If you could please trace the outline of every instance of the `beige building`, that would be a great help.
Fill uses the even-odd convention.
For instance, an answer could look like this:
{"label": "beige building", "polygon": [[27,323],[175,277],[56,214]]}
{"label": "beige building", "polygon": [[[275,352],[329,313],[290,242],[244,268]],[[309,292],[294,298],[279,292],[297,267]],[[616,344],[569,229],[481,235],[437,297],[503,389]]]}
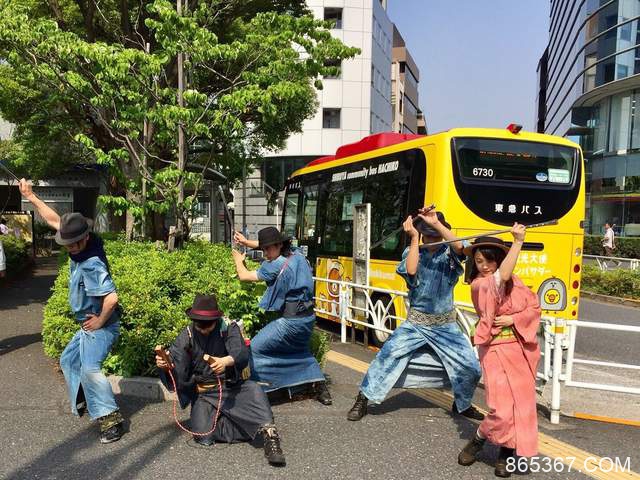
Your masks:
{"label": "beige building", "polygon": [[391,99],[393,117],[392,118],[392,131],[402,133],[426,133],[426,123],[419,106],[418,86],[420,73],[417,66],[406,46],[405,41],[394,24],[393,31],[391,86],[392,90]]}

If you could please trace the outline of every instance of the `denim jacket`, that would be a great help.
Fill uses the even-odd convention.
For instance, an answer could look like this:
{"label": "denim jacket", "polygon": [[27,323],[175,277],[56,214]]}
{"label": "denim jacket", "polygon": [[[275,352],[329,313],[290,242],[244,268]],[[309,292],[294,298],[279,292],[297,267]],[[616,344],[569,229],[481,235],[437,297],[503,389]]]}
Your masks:
{"label": "denim jacket", "polygon": [[[116,290],[110,274],[104,262],[99,257],[93,257],[81,262],[70,261],[69,298],[70,305],[75,317],[78,322],[83,322],[87,314],[99,315],[102,309],[102,305],[103,297]],[[106,324],[111,324],[119,319],[118,309],[116,309]]]}
{"label": "denim jacket", "polygon": [[408,275],[406,267],[406,259],[409,253],[409,246],[404,250],[401,261],[396,271],[405,281],[409,290],[408,294],[410,307],[424,313],[437,314],[449,312],[453,309],[453,290],[463,270],[462,262],[466,257],[462,254],[457,254],[447,245],[443,245],[432,254],[426,249],[420,249],[417,271],[415,275]]}
{"label": "denim jacket", "polygon": [[272,261],[265,260],[257,271],[258,279],[266,282],[267,289],[259,303],[259,307],[267,311],[279,311],[283,309],[285,302],[302,301],[312,301],[314,292],[314,287],[312,273],[307,259],[301,254],[297,248],[292,248],[292,254],[288,257],[280,256]]}

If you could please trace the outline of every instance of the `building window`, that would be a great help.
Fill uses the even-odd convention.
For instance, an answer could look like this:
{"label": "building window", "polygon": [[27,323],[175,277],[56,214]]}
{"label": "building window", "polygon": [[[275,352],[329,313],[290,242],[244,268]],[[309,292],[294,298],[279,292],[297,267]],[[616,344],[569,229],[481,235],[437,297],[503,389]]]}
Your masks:
{"label": "building window", "polygon": [[324,67],[333,67],[338,69],[336,73],[334,74],[329,74],[323,75],[324,79],[339,79],[341,76],[341,61],[339,60],[328,60],[324,62]]}
{"label": "building window", "polygon": [[327,128],[338,129],[340,128],[340,123],[341,110],[334,108],[323,108],[323,128]]}
{"label": "building window", "polygon": [[342,8],[328,7],[324,9],[324,21],[334,21],[334,27],[332,28],[338,29],[342,29]]}

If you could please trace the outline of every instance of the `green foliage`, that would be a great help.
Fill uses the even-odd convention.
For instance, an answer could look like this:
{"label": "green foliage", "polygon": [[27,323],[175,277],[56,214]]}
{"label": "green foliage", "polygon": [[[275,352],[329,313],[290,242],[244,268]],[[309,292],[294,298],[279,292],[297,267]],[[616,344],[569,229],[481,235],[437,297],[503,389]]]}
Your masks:
{"label": "green foliage", "polygon": [[[628,258],[640,258],[640,237],[620,237],[616,236],[615,241],[616,248],[614,251],[613,255],[617,257]],[[604,250],[602,246],[602,236],[590,235],[584,235],[584,253],[590,255],[604,255]]]}
{"label": "green foliage", "polygon": [[31,244],[21,239],[16,238],[14,235],[1,235],[0,240],[2,242],[6,260],[6,269],[7,275],[11,276],[15,275],[21,271],[31,263]]}
{"label": "green foliage", "polygon": [[618,297],[627,298],[640,299],[640,271],[635,271],[624,269],[619,269],[604,271],[595,266],[589,265],[583,265],[582,283],[582,287],[585,291]]}
{"label": "green foliage", "polygon": [[[258,310],[257,304],[265,288],[262,283],[241,283],[237,278],[230,250],[227,246],[200,242],[188,242],[184,249],[169,253],[151,243],[115,241],[106,241],[105,246],[123,314],[120,339],[103,365],[106,371],[127,376],[148,374],[154,369],[153,349],[156,344],[169,345],[189,320],[184,312],[190,306],[196,293],[216,293],[220,307],[229,319],[242,320],[245,336],[252,337],[267,321],[266,316]],[[77,328],[68,304],[68,262],[64,263],[55,284],[53,294],[45,308],[43,330],[43,340],[46,354],[57,359]],[[312,351],[327,352],[328,340],[314,334],[314,341],[318,347]],[[258,266],[251,263],[250,268]]]}
{"label": "green foliage", "polygon": [[[334,73],[335,67],[325,67],[326,63],[351,57],[358,52],[332,37],[325,22],[313,19],[302,0],[211,0],[195,3],[193,9],[178,15],[174,4],[165,0],[101,3],[97,12],[76,2],[35,3],[31,0],[0,0],[0,115],[16,125],[15,146],[9,149],[12,164],[37,176],[78,162],[99,163],[113,174],[122,188],[117,195],[106,195],[100,200],[119,215],[126,210],[139,220],[150,212],[175,212],[179,218],[188,218],[196,193],[179,202],[182,185],[197,188],[202,177],[200,173],[188,173],[177,163],[177,129],[182,126],[187,143],[209,152],[204,165],[213,166],[234,182],[245,158],[257,158],[260,152],[282,148],[290,134],[300,131],[302,122],[314,114],[317,102],[313,85],[323,74]],[[178,104],[176,55],[184,52],[188,84],[184,93],[184,105]],[[143,178],[147,186],[147,199],[141,199]]]}
{"label": "green foliage", "polygon": [[314,330],[311,337],[310,344],[310,348],[316,359],[320,365],[323,370],[326,363],[326,356],[331,348],[331,335],[325,332],[315,329]]}

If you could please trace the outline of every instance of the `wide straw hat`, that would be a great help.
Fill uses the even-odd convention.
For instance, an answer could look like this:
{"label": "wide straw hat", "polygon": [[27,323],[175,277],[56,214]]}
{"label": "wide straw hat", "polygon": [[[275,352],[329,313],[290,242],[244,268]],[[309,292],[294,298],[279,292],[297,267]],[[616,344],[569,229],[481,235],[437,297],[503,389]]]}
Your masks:
{"label": "wide straw hat", "polygon": [[509,248],[502,239],[495,237],[485,236],[481,236],[476,239],[472,244],[464,248],[463,251],[464,254],[469,257],[473,256],[474,252],[477,248],[486,247],[497,248],[503,250],[505,253],[508,252]]}

